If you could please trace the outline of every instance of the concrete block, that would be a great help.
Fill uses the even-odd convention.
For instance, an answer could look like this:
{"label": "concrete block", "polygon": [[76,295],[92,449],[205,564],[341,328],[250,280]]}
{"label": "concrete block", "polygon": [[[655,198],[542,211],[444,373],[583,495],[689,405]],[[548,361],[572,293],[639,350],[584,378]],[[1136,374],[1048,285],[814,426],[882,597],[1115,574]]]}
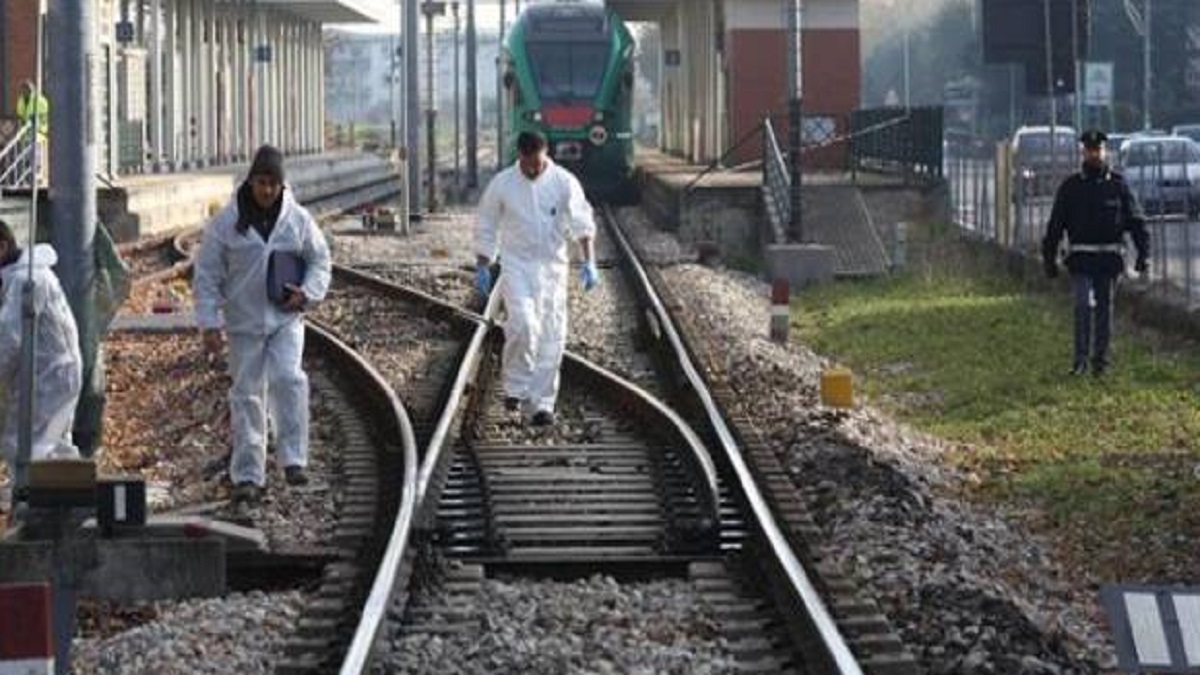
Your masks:
{"label": "concrete block", "polygon": [[218,538],[188,539],[129,539],[99,540],[81,537],[59,546],[49,541],[6,541],[0,544],[0,583],[47,581],[54,578],[56,564],[66,565],[74,572],[81,594],[122,602],[134,602],[174,598],[221,595],[226,591],[226,555],[224,542]]}
{"label": "concrete block", "polygon": [[833,279],[835,267],[835,252],[832,247],[818,244],[778,244],[768,246],[765,253],[768,279],[786,279],[792,288],[796,288],[815,283],[827,283]]}

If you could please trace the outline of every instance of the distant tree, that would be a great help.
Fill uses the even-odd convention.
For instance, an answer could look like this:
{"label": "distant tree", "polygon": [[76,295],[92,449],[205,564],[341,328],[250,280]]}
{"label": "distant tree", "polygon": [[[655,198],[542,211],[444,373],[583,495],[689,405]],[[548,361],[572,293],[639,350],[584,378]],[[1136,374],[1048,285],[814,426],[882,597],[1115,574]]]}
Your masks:
{"label": "distant tree", "polygon": [[647,80],[656,92],[659,87],[659,66],[662,50],[661,33],[657,25],[642,23],[635,23],[630,25],[635,39],[635,62],[638,73]]}
{"label": "distant tree", "polygon": [[[866,106],[882,105],[892,90],[902,100],[904,28],[910,29],[911,99],[914,105],[940,104],[944,84],[971,75],[983,82],[985,131],[998,136],[1006,134],[1014,110],[1017,123],[1045,120],[1047,104],[1045,98],[1024,95],[1024,73],[1006,66],[982,64],[982,26],[972,26],[973,7],[978,0],[863,0],[860,10],[864,49],[863,100]],[[1200,78],[1200,0],[1153,0],[1152,110],[1155,126],[1166,127],[1184,121],[1200,121],[1200,91],[1189,85],[1189,71],[1193,81]],[[1121,129],[1141,126],[1143,66],[1142,41],[1125,13],[1124,0],[1091,0],[1091,26],[1088,60],[1114,63],[1114,127]],[[1072,119],[1072,98],[1060,98],[1060,120]],[[1141,8],[1142,0],[1132,0],[1135,6]]]}
{"label": "distant tree", "polygon": [[903,5],[903,10],[877,2],[867,3],[864,9],[872,15],[869,25],[888,26],[872,39],[873,47],[865,60],[863,82],[863,102],[868,107],[882,105],[892,90],[903,100],[904,28],[909,30],[909,52],[910,98],[913,105],[936,105],[941,103],[945,83],[968,76],[977,76],[980,68],[979,40],[973,27],[972,9],[974,0],[947,0],[939,4],[927,4],[929,11],[921,18],[914,20],[909,13],[911,8]]}

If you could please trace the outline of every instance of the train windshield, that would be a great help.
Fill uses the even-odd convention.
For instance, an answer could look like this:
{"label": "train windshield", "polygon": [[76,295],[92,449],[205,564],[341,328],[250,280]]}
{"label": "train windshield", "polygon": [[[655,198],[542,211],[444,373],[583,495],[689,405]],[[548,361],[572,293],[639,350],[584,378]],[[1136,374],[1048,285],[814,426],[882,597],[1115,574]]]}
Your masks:
{"label": "train windshield", "polygon": [[577,43],[537,42],[529,43],[527,47],[539,95],[543,100],[564,99],[590,99],[596,95],[603,81],[609,50],[608,43]]}

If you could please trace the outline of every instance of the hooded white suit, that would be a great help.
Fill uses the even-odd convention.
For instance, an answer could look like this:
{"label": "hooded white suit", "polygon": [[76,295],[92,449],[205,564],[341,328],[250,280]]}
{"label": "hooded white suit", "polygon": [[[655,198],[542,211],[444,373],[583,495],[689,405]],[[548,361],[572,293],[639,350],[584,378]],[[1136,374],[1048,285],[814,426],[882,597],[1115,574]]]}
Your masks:
{"label": "hooded white suit", "polygon": [[230,400],[233,452],[230,470],[233,483],[265,484],[266,434],[266,403],[269,399],[272,420],[277,424],[278,458],[284,467],[307,465],[309,430],[309,391],[307,377],[301,366],[304,339],[302,313],[285,311],[267,299],[267,262],[272,251],[288,251],[304,257],[307,267],[302,289],[310,303],[324,299],[332,275],[328,244],[311,215],[293,199],[290,188],[284,189],[278,218],[266,242],[254,227],[238,232],[238,196],[206,226],[195,270],[194,285],[197,323],[203,329],[217,329],[223,326],[229,338],[232,385]]}
{"label": "hooded white suit", "polygon": [[596,229],[591,205],[587,202],[582,186],[573,174],[547,159],[548,166],[534,181],[527,178],[516,164],[501,171],[490,183],[480,201],[476,237],[476,254],[494,260],[498,252],[503,266],[497,289],[502,295],[507,313],[503,359],[503,382],[506,395],[522,399],[535,410],[553,412],[559,386],[559,372],[568,327],[567,306],[569,267],[568,241],[594,237]]}
{"label": "hooded white suit", "polygon": [[[49,244],[37,244],[32,248],[35,309],[37,313],[35,352],[35,391],[32,460],[42,459],[51,455],[72,454],[76,452],[70,437],[82,383],[82,360],[76,323],[59,280],[51,269],[57,262],[57,255]],[[22,297],[24,284],[28,278],[30,251],[26,250],[17,262],[0,269],[3,297],[0,307],[0,379],[8,385],[18,383],[22,334]],[[19,395],[14,387],[6,392],[3,433],[0,437],[0,450],[10,465],[15,461],[18,447]]]}

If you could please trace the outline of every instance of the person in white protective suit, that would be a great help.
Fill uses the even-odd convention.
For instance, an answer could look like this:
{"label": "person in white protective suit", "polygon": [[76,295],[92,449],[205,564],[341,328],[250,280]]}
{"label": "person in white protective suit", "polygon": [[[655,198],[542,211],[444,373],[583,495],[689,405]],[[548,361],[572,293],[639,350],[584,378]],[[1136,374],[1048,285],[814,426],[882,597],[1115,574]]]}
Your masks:
{"label": "person in white protective suit", "polygon": [[51,245],[39,244],[26,251],[20,250],[10,226],[0,220],[0,307],[0,381],[5,389],[2,433],[0,437],[0,450],[9,466],[13,466],[17,457],[19,433],[19,394],[17,390],[21,361],[23,288],[30,277],[30,255],[34,285],[34,304],[37,315],[35,334],[34,385],[35,392],[31,459],[35,461],[52,457],[71,457],[79,455],[71,440],[71,432],[82,385],[82,359],[76,323],[64,292],[52,268],[57,262],[57,255]]}
{"label": "person in white protective suit", "polygon": [[511,411],[533,412],[531,422],[536,426],[552,426],[559,385],[559,372],[568,326],[567,303],[569,268],[568,241],[579,242],[584,260],[580,275],[584,289],[590,291],[599,281],[594,254],[593,241],[596,229],[592,209],[577,178],[546,156],[546,139],[536,132],[522,132],[517,138],[518,162],[496,174],[486,189],[479,204],[476,234],[477,290],[486,297],[493,285],[491,266],[498,254],[503,266],[497,287],[506,307],[505,342],[502,355],[505,407]]}
{"label": "person in white protective suit", "polygon": [[[268,410],[276,432],[277,455],[289,485],[305,485],[309,438],[309,384],[301,362],[304,340],[302,310],[325,297],[332,276],[328,244],[311,214],[294,200],[292,190],[285,185],[282,153],[270,146],[259,147],[246,179],[237,190],[229,205],[206,225],[194,275],[196,316],[206,352],[216,355],[223,349],[222,326],[229,342],[229,367],[232,380],[230,399],[232,446],[230,469],[234,502],[255,502],[265,484],[266,441]],[[273,256],[303,260],[302,276],[285,285],[286,293],[276,301],[268,297],[268,265]]]}

